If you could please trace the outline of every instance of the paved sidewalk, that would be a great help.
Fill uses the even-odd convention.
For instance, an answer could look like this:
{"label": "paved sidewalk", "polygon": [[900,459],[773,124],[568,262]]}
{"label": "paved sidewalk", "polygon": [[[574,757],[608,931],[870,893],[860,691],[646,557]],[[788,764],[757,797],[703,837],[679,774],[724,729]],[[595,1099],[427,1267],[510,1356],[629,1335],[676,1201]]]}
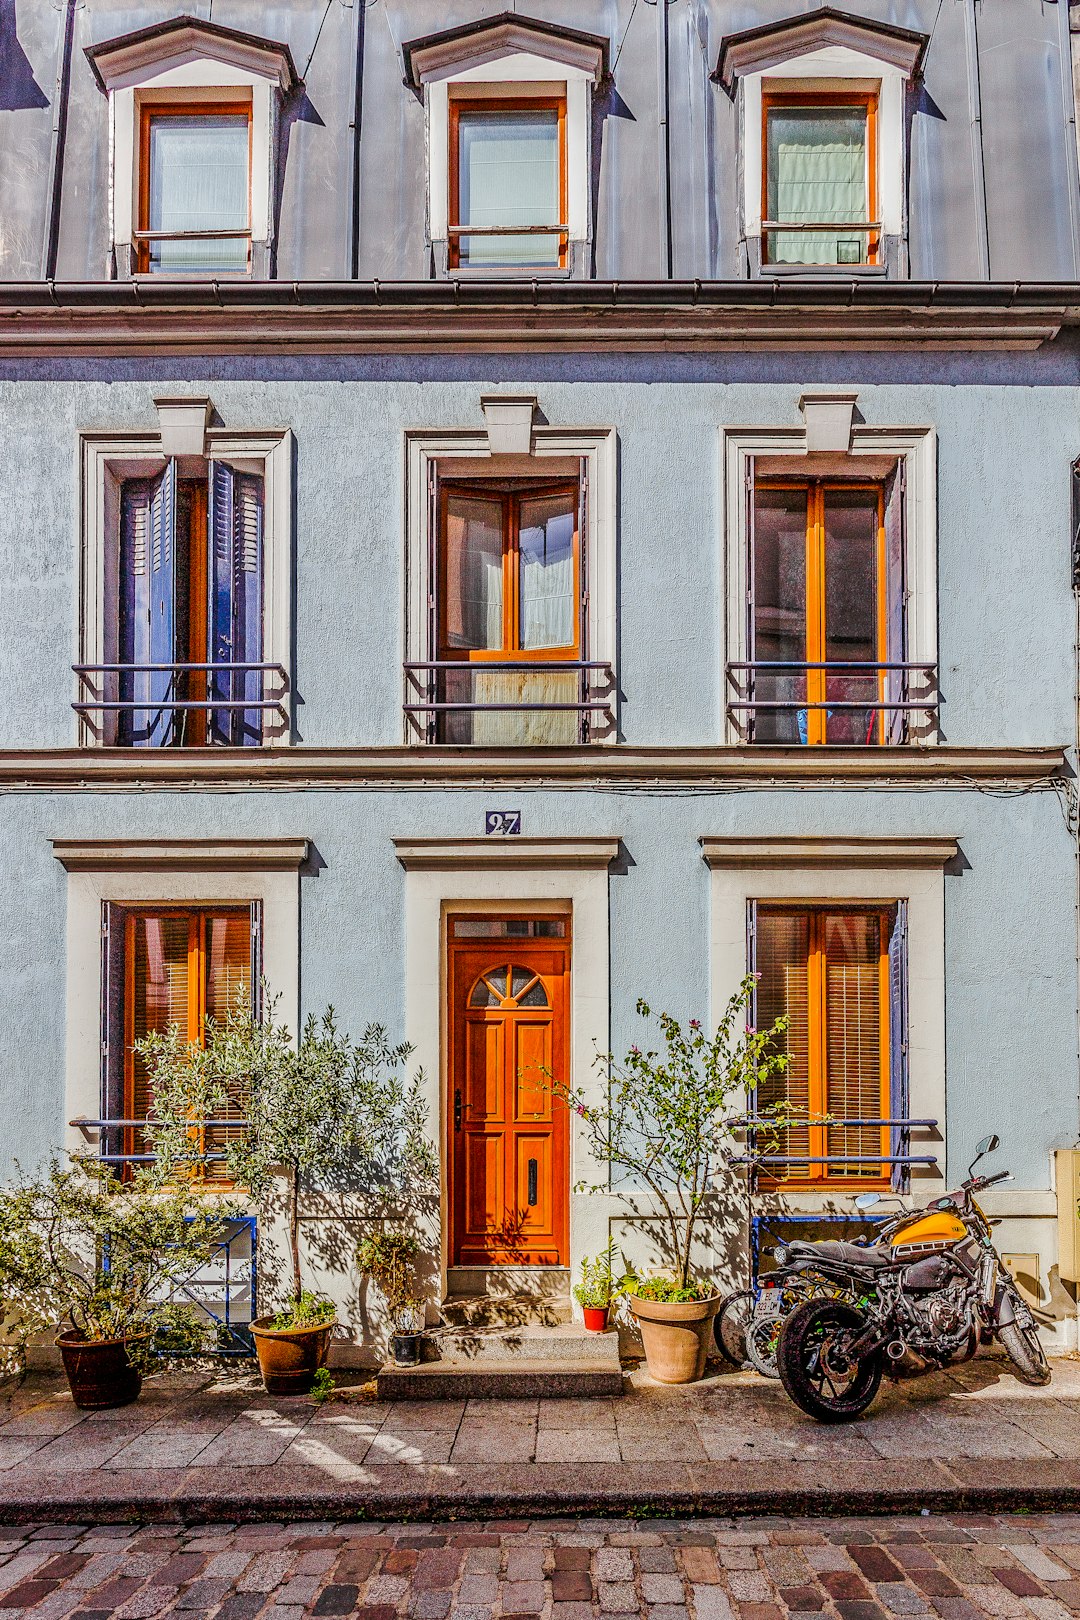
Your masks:
{"label": "paved sidewalk", "polygon": [[854,1425],[820,1426],[799,1413],[779,1387],[752,1374],[726,1373],[680,1389],[654,1385],[640,1369],[628,1377],[626,1395],[617,1399],[378,1403],[356,1390],[353,1398],[317,1407],[305,1398],[270,1398],[250,1373],[174,1373],[149,1381],[139,1403],[107,1413],[79,1413],[61,1381],[36,1378],[11,1391],[0,1409],[0,1522],[42,1518],[387,1518],[607,1512],[822,1512],[1080,1507],[1080,1358],[1059,1358],[1050,1387],[1032,1390],[1015,1381],[1004,1358],[985,1355],[953,1372],[885,1388],[866,1416]]}
{"label": "paved sidewalk", "polygon": [[476,1620],[532,1616],[545,1620],[825,1620],[1067,1620],[1080,1613],[1080,1515],[998,1518],[985,1516],[851,1520],[709,1520],[631,1527],[610,1521],[403,1525],[298,1524],[86,1527],[57,1525],[0,1532],[0,1616],[23,1614],[37,1619],[146,1620],[169,1612],[182,1620],[300,1620],[307,1616],[356,1616],[358,1620]]}

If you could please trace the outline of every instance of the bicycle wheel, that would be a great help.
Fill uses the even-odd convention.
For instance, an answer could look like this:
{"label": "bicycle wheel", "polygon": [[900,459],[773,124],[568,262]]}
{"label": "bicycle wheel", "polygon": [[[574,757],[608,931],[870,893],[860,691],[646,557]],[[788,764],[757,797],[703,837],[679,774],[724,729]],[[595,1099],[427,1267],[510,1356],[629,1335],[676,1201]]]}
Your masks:
{"label": "bicycle wheel", "polygon": [[780,1375],[777,1363],[777,1352],[784,1319],[776,1314],[752,1319],[746,1328],[746,1339],[747,1357],[755,1369],[764,1376],[771,1379],[779,1379]]}
{"label": "bicycle wheel", "polygon": [[731,1365],[742,1368],[747,1362],[746,1328],[753,1309],[754,1295],[749,1289],[729,1294],[722,1302],[713,1322],[714,1341],[719,1352]]}

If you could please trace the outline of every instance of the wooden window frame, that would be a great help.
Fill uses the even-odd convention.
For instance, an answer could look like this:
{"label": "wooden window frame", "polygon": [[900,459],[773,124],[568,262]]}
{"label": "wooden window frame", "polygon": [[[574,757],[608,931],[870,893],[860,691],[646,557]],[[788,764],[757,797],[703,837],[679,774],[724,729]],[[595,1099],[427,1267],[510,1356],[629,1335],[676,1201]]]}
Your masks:
{"label": "wooden window frame", "polygon": [[[188,923],[187,1041],[202,1046],[205,1035],[207,972],[208,952],[206,938],[208,922],[231,913],[245,916],[249,930],[249,954],[251,937],[250,906],[239,902],[197,906],[148,904],[124,906],[124,975],[122,1011],[124,1036],[123,1115],[125,1119],[137,1119],[135,1111],[135,953],[136,929],[139,921],[149,919],[186,919]],[[123,1130],[123,1154],[134,1154],[145,1150],[140,1127],[125,1126]],[[194,1179],[216,1193],[234,1185],[225,1177],[209,1179],[200,1173]],[[199,1153],[206,1150],[205,1129],[201,1125],[196,1133]],[[122,1166],[125,1176],[130,1175],[130,1164]]]}
{"label": "wooden window frame", "polygon": [[[896,919],[896,904],[856,903],[789,903],[780,901],[759,903],[756,916],[806,916],[810,921],[807,965],[808,1041],[808,1111],[811,1117],[827,1114],[828,1072],[827,1034],[828,1020],[823,921],[830,916],[853,913],[877,917],[879,924],[878,987],[879,1001],[880,1095],[879,1117],[888,1119],[891,1111],[892,1028],[894,1015],[891,994],[889,938]],[[837,1190],[883,1190],[892,1186],[891,1165],[883,1163],[880,1176],[832,1177],[827,1164],[809,1164],[802,1170],[795,1166],[761,1174],[760,1186],[790,1190],[805,1188]],[[810,1125],[807,1131],[809,1158],[820,1158],[828,1154],[828,1124]],[[885,1160],[892,1154],[890,1127],[880,1127],[880,1151]]]}
{"label": "wooden window frame", "polygon": [[[233,116],[246,118],[248,132],[247,201],[247,266],[241,271],[193,271],[184,273],[207,275],[250,275],[252,256],[252,205],[253,107],[250,101],[201,101],[141,102],[139,113],[138,232],[150,230],[150,134],[152,121],[156,118],[184,118]],[[150,275],[151,242],[141,239],[136,241],[136,273]]]}
{"label": "wooden window frame", "polygon": [[[449,181],[448,268],[453,269],[482,269],[491,275],[531,269],[541,270],[566,269],[569,259],[567,149],[567,96],[520,96],[509,97],[451,97],[449,104],[449,137],[448,170]],[[460,219],[461,163],[459,123],[461,113],[545,111],[558,112],[559,180],[559,218],[550,225],[563,227],[558,234],[559,250],[556,264],[527,264],[492,266],[473,266],[461,263],[460,243],[462,235],[480,236],[486,233],[480,228],[467,228],[469,223]],[[519,234],[528,234],[530,228],[523,225]],[[544,239],[556,232],[544,232]]]}
{"label": "wooden window frame", "polygon": [[[825,662],[827,640],[826,613],[826,563],[825,502],[829,491],[873,491],[878,495],[878,515],[875,559],[877,594],[875,621],[878,663],[887,661],[888,621],[887,570],[885,516],[885,486],[881,480],[761,478],[755,482],[754,494],[762,490],[797,490],[806,492],[805,615],[805,661],[809,664]],[[825,708],[807,708],[807,746],[826,746],[828,716]],[[809,669],[806,673],[806,702],[825,704],[828,671]],[[884,708],[878,708],[875,723],[878,747],[886,744],[886,716]],[[886,671],[877,670],[877,699],[883,703],[886,697]],[[751,623],[751,646],[754,642],[755,629]]]}
{"label": "wooden window frame", "polygon": [[[866,109],[867,218],[867,225],[877,220],[879,203],[878,166],[878,92],[865,90],[806,92],[772,91],[763,88],[761,99],[761,172],[762,182],[761,205],[761,261],[763,266],[772,263],[769,257],[769,232],[764,222],[768,220],[769,162],[768,122],[771,111],[790,107],[828,107],[860,106]],[[881,230],[868,230],[864,225],[863,232],[867,238],[867,256],[852,265],[819,265],[817,261],[782,261],[782,263],[843,271],[848,269],[879,265],[881,261]]]}
{"label": "wooden window frame", "polygon": [[[439,545],[437,568],[436,658],[471,663],[519,661],[539,664],[582,659],[584,603],[581,586],[582,572],[580,509],[580,484],[575,480],[538,481],[534,487],[505,490],[485,485],[483,480],[442,480],[439,498]],[[449,498],[454,495],[493,503],[502,501],[502,586],[503,640],[499,649],[472,649],[449,646],[446,628],[448,601],[447,578],[448,554],[447,530]],[[520,599],[520,507],[522,502],[563,494],[571,497],[574,522],[573,642],[556,648],[526,649],[521,648]]]}

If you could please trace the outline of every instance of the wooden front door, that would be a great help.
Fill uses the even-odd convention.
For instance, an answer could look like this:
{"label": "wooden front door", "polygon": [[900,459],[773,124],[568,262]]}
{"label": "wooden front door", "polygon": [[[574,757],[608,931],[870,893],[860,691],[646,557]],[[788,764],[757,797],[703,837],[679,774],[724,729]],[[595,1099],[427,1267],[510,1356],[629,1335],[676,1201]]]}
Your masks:
{"label": "wooden front door", "polygon": [[464,1266],[568,1264],[569,1190],[569,1139],[567,1107],[548,1090],[547,1074],[568,1080],[568,1015],[569,939],[496,938],[450,942],[450,1028],[447,1114],[450,1145],[450,1264]]}

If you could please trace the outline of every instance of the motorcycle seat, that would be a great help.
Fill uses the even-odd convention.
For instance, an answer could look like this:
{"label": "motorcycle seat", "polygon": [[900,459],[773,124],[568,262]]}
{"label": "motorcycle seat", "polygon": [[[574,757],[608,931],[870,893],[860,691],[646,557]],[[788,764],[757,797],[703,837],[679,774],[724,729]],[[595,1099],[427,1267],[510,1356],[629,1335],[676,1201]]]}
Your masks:
{"label": "motorcycle seat", "polygon": [[871,1247],[864,1248],[852,1243],[835,1240],[817,1241],[794,1241],[789,1246],[789,1251],[793,1259],[819,1259],[856,1265],[870,1269],[875,1269],[889,1265],[893,1257],[888,1249]]}

